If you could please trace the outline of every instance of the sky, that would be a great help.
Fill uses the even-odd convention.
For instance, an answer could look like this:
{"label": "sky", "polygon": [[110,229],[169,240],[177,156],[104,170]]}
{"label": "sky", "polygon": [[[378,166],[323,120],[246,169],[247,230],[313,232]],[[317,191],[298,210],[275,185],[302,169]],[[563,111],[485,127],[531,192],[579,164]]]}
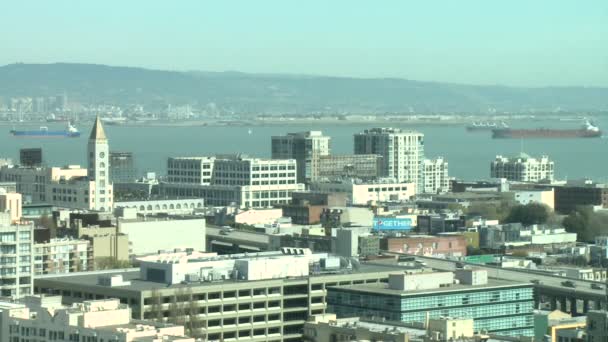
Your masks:
{"label": "sky", "polygon": [[346,0],[241,0],[183,0],[173,1],[141,0],[67,1],[9,0],[2,4],[0,12],[0,65],[18,62],[33,63],[76,62],[177,70],[230,71],[324,75],[373,78],[380,77],[472,84],[498,84],[516,86],[608,86],[608,0],[518,0],[500,1],[478,0],[386,0],[380,1]]}

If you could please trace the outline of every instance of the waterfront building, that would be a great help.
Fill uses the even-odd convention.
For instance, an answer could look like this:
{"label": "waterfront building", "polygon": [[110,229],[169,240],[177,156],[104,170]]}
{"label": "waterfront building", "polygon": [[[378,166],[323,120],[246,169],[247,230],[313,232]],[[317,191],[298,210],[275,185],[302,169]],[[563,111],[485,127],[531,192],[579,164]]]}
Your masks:
{"label": "waterfront building", "polygon": [[358,179],[347,178],[333,181],[320,181],[311,183],[310,188],[312,191],[325,192],[346,193],[348,204],[355,205],[367,205],[380,202],[398,202],[409,201],[413,199],[416,193],[416,187],[415,183],[401,183],[397,182],[392,179],[382,179],[374,181],[365,181]]}
{"label": "waterfront building", "polygon": [[87,170],[77,165],[70,165],[62,167],[23,167],[15,165],[6,165],[0,168],[0,180],[4,182],[15,182],[16,186],[16,191],[22,194],[25,203],[43,203],[50,202],[51,198],[47,198],[47,189],[51,183],[66,182],[72,179],[79,179],[87,176]]}
{"label": "waterfront building", "polygon": [[27,167],[38,167],[42,166],[43,161],[42,150],[41,148],[24,148],[20,150],[20,166]]}
{"label": "waterfront building", "polygon": [[534,284],[513,282],[488,278],[486,270],[462,269],[455,272],[407,273],[390,274],[388,283],[336,286],[328,288],[328,312],[336,313],[338,317],[359,316],[381,318],[391,321],[414,322],[425,322],[428,318],[451,317],[468,318],[474,320],[474,331],[506,336],[534,336],[533,312],[534,308]]}
{"label": "waterfront building", "polygon": [[167,182],[161,183],[160,188],[161,195],[173,198],[186,197],[196,197],[204,199],[206,205],[217,206],[235,205],[241,208],[252,208],[269,207],[279,204],[285,204],[291,202],[291,194],[295,191],[303,191],[305,185],[297,182],[296,160],[292,159],[286,159],[282,160],[253,158],[244,155],[236,154],[234,155],[217,155],[213,162],[212,176],[208,184],[197,184],[193,182]]}
{"label": "waterfront building", "polygon": [[75,239],[67,237],[68,238],[52,238],[47,241],[34,244],[34,275],[53,274],[57,274],[88,271],[93,269],[93,253],[90,241],[82,239]]}
{"label": "waterfront building", "polygon": [[271,142],[272,159],[292,159],[296,160],[298,178],[297,183],[305,183],[313,181],[319,177],[320,167],[320,157],[330,155],[330,137],[324,136],[321,131],[309,131],[305,132],[289,133],[283,136],[272,136]]}
{"label": "waterfront building", "polygon": [[159,214],[178,215],[182,215],[193,214],[196,209],[200,209],[204,207],[204,200],[201,198],[180,198],[166,199],[160,198],[162,199],[137,200],[115,202],[115,208],[120,211],[126,208],[134,209],[138,215],[155,215]]}
{"label": "waterfront building", "polygon": [[498,155],[494,161],[491,164],[490,176],[493,178],[503,178],[510,181],[529,182],[552,182],[554,179],[554,162],[550,160],[546,155],[539,158],[534,158],[522,152],[519,156],[513,157],[510,158]]}
{"label": "waterfront building", "polygon": [[13,223],[9,213],[0,213],[0,297],[6,297],[17,298],[27,295],[32,294],[34,274],[33,265],[33,260],[34,224],[30,222]]}
{"label": "waterfront building", "polygon": [[327,288],[336,285],[379,283],[388,279],[388,275],[395,272],[396,267],[362,263],[350,268],[338,258],[324,253],[312,253],[307,249],[292,249],[286,248],[281,251],[226,255],[195,252],[181,252],[157,254],[140,258],[140,270],[114,271],[36,278],[36,288],[39,293],[62,293],[67,302],[80,301],[84,298],[118,298],[132,307],[132,318],[165,321],[183,320],[192,323],[192,337],[206,336],[207,340],[225,340],[234,339],[256,341],[302,341],[302,331],[308,315],[325,313]]}
{"label": "waterfront building", "polygon": [[186,184],[205,185],[210,185],[214,166],[215,157],[169,157],[167,163],[167,182],[170,183]]}
{"label": "waterfront building", "polygon": [[356,154],[352,155],[327,155],[319,157],[318,172],[318,179],[353,178],[357,178],[367,180],[374,180],[383,176],[384,172],[383,165],[382,156],[374,154]]}
{"label": "waterfront building", "polygon": [[129,183],[134,182],[137,178],[137,172],[134,160],[133,153],[129,152],[110,152],[109,160],[110,166],[110,181],[113,183]]}
{"label": "waterfront building", "polygon": [[147,342],[195,342],[194,338],[186,337],[184,326],[148,321],[136,321],[131,319],[131,310],[127,304],[123,304],[117,299],[88,300],[67,306],[62,305],[62,296],[29,296],[18,302],[0,301],[0,340],[8,342],[19,341],[39,342],[46,341],[70,341]]}
{"label": "waterfront building", "polygon": [[433,194],[450,192],[450,179],[448,173],[448,162],[441,158],[437,158],[433,159],[424,159],[424,187],[423,192]]}
{"label": "waterfront building", "polygon": [[424,186],[424,134],[412,131],[404,131],[394,128],[373,128],[354,135],[354,150],[355,154],[375,154],[383,156],[383,160],[385,176],[396,179],[397,182],[410,182],[415,183],[417,193],[423,192]]}

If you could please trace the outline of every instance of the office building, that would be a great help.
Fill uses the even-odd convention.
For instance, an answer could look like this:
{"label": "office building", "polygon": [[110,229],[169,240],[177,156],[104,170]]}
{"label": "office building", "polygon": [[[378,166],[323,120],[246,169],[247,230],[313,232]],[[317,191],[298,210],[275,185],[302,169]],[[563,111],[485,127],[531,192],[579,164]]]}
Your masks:
{"label": "office building", "polygon": [[67,306],[62,305],[62,296],[29,296],[18,302],[0,302],[0,340],[8,342],[18,341],[39,342],[53,341],[122,342],[195,342],[194,338],[186,337],[184,326],[148,321],[136,321],[131,319],[131,310],[127,304],[123,304],[117,299],[88,300]]}
{"label": "office building", "polygon": [[325,313],[326,288],[335,285],[376,283],[387,280],[390,273],[395,271],[394,266],[388,266],[360,263],[356,269],[340,262],[339,258],[323,253],[312,253],[307,249],[292,249],[286,248],[281,251],[217,256],[211,253],[187,252],[166,253],[148,256],[140,259],[140,269],[132,271],[115,271],[97,274],[82,274],[36,279],[36,290],[41,293],[62,293],[67,302],[80,301],[84,298],[117,298],[133,307],[132,318],[163,321],[184,320],[192,323],[192,337],[206,336],[207,340],[225,340],[302,341],[302,330],[308,315]]}
{"label": "office building", "polygon": [[550,160],[547,156],[543,156],[540,158],[534,158],[522,152],[519,156],[509,158],[498,155],[495,160],[491,163],[491,169],[490,176],[493,178],[503,178],[510,181],[529,182],[552,182],[554,179],[554,162]]}
{"label": "office building", "polygon": [[43,161],[42,150],[41,148],[25,148],[20,150],[20,165],[26,167],[38,167],[42,166]]}
{"label": "office building", "polygon": [[424,134],[412,131],[404,131],[394,128],[373,128],[354,135],[354,148],[355,154],[374,154],[381,155],[383,158],[385,176],[396,179],[398,183],[407,182],[415,183],[417,193],[423,192],[424,186]]}
{"label": "office building", "polygon": [[416,187],[415,183],[402,183],[396,182],[392,179],[382,179],[374,181],[365,181],[347,178],[339,180],[314,182],[310,184],[311,191],[324,192],[346,193],[348,204],[355,205],[367,205],[382,202],[403,202],[413,200],[416,193]]}
{"label": "office building", "polygon": [[214,166],[215,157],[169,157],[167,163],[167,182],[170,183],[204,185],[210,185]]}
{"label": "office building", "polygon": [[555,210],[560,213],[564,214],[568,214],[582,206],[591,206],[598,209],[608,209],[608,187],[604,184],[598,184],[588,182],[590,183],[572,185],[568,184],[564,186],[558,186],[554,188],[554,194]]}
{"label": "office building", "polygon": [[87,170],[77,165],[70,165],[63,167],[23,167],[15,165],[6,165],[0,168],[0,180],[6,182],[15,182],[16,187],[16,191],[22,194],[25,203],[50,203],[52,198],[47,198],[48,193],[47,189],[50,189],[50,184],[57,184],[60,182],[65,183],[74,179],[81,179],[87,176]]}
{"label": "office building", "polygon": [[338,317],[346,317],[359,316],[381,318],[391,321],[414,322],[425,322],[427,318],[454,317],[474,319],[474,331],[507,336],[534,336],[533,312],[534,308],[534,291],[533,284],[525,283],[516,283],[502,280],[488,279],[486,270],[463,269],[453,272],[411,273],[413,274],[400,273],[390,274],[388,283],[336,286],[328,288],[328,312],[336,313]]}
{"label": "office building", "polygon": [[33,222],[13,224],[9,214],[0,212],[0,297],[6,297],[17,298],[27,295],[32,294],[34,273],[33,266],[33,243],[34,239],[33,234],[34,226]]}
{"label": "office building", "polygon": [[304,190],[304,184],[297,183],[296,161],[293,159],[277,160],[254,158],[243,155],[238,154],[234,155],[217,155],[213,162],[212,176],[208,184],[169,182],[161,183],[159,188],[161,195],[168,196],[172,198],[187,197],[203,198],[206,205],[221,206],[236,205],[241,208],[252,208],[269,207],[279,204],[285,204],[290,202],[292,192]]}
{"label": "office building", "polygon": [[384,172],[383,167],[382,156],[374,154],[356,154],[352,155],[327,155],[319,157],[319,162],[318,179],[353,178],[357,178],[367,180],[374,180],[383,176]]}
{"label": "office building", "polygon": [[272,136],[271,142],[272,159],[292,159],[296,160],[298,178],[297,183],[306,183],[317,179],[319,175],[319,171],[320,157],[330,155],[330,137],[324,136],[321,131],[306,131],[308,132],[289,133],[283,136]]}
{"label": "office building", "polygon": [[34,275],[53,274],[58,274],[88,271],[93,269],[93,253],[90,241],[82,239],[75,239],[67,237],[65,238],[52,238],[47,241],[34,244]]}
{"label": "office building", "polygon": [[587,341],[589,342],[593,342],[608,341],[608,311],[589,311],[587,314],[587,321],[586,325]]}
{"label": "office building", "polygon": [[433,194],[441,193],[445,193],[450,191],[450,179],[448,173],[448,162],[441,158],[437,158],[433,159],[424,159],[424,187],[423,192]]}
{"label": "office building", "polygon": [[133,154],[130,152],[110,152],[109,160],[110,166],[110,181],[113,183],[129,183],[134,182],[137,178],[137,171],[135,165]]}

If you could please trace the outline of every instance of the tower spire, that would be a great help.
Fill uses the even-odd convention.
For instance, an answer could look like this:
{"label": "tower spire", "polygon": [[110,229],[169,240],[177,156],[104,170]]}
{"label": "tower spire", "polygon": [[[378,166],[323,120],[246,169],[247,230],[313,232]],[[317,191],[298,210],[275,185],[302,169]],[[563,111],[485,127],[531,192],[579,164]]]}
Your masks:
{"label": "tower spire", "polygon": [[99,117],[100,116],[97,116],[89,138],[89,140],[107,140],[103,126]]}

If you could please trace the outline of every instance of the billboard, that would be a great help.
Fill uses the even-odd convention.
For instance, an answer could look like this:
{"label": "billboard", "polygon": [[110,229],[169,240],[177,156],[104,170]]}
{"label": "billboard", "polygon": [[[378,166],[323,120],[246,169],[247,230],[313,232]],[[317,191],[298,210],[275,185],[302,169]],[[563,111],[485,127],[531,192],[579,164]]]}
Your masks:
{"label": "billboard", "polygon": [[399,230],[408,231],[412,229],[412,218],[405,218],[383,217],[374,217],[373,222],[373,229],[376,230],[395,231]]}

